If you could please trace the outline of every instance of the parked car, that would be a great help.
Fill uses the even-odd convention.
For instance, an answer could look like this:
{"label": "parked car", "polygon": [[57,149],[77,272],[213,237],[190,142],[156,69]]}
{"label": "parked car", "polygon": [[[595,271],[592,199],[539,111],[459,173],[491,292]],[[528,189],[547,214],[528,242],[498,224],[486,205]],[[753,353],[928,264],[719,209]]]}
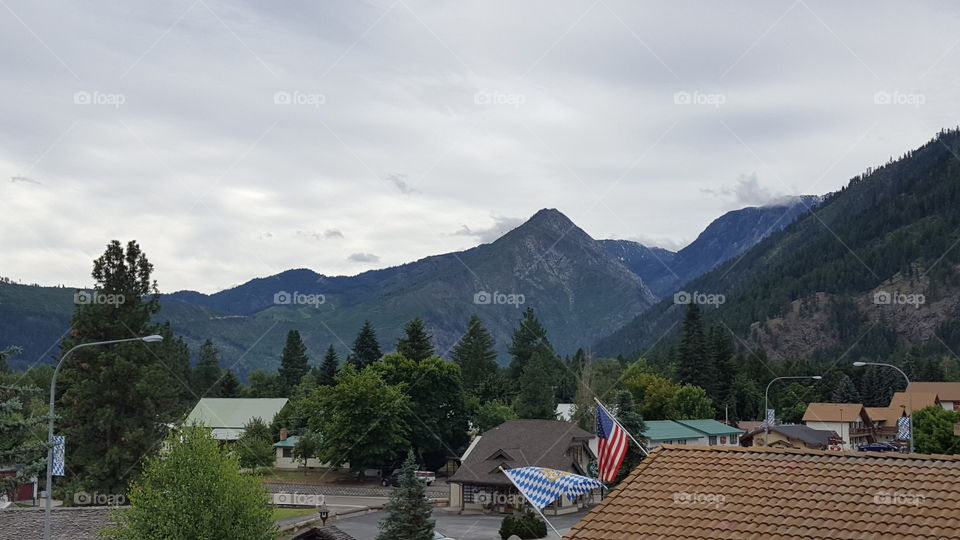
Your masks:
{"label": "parked car", "polygon": [[[401,470],[397,469],[392,472],[389,476],[385,477],[381,480],[381,485],[385,487],[388,486],[399,487],[400,481]],[[428,486],[432,485],[436,479],[435,473],[428,471],[415,471],[415,477],[419,480],[423,482]]]}
{"label": "parked car", "polygon": [[858,446],[858,451],[886,452],[893,451],[898,451],[899,449],[896,445],[885,443],[877,442],[879,443],[870,443]]}

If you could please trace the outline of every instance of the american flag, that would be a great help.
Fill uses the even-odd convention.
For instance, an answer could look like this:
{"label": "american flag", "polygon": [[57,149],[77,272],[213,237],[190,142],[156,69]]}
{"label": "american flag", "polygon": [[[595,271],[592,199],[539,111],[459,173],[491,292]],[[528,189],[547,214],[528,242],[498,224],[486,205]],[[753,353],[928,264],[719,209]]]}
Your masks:
{"label": "american flag", "polygon": [[597,406],[597,424],[596,429],[598,440],[598,475],[600,480],[604,482],[614,482],[627,450],[628,440],[627,434],[611,416],[607,413],[603,407]]}

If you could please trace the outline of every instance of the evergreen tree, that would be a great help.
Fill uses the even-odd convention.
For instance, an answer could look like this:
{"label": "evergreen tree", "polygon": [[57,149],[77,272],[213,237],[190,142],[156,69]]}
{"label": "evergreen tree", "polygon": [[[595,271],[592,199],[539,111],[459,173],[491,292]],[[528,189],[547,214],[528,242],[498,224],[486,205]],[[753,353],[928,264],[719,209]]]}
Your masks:
{"label": "evergreen tree", "polygon": [[[70,445],[68,482],[75,487],[105,493],[124,493],[130,478],[137,475],[144,456],[150,454],[162,439],[167,425],[176,421],[183,413],[181,397],[182,383],[175,378],[168,367],[170,359],[162,356],[168,349],[137,341],[106,346],[82,348],[75,351],[63,365],[58,382],[60,391],[58,411],[64,417],[58,424]],[[156,334],[160,329],[151,323],[151,318],[159,311],[158,290],[151,278],[153,268],[135,241],[128,242],[126,249],[117,241],[112,241],[102,256],[95,260],[92,275],[95,281],[94,298],[104,300],[78,303],[71,321],[72,332],[60,345],[63,353],[82,343]]]}
{"label": "evergreen tree", "polygon": [[379,524],[380,533],[376,540],[433,540],[435,521],[430,518],[432,514],[432,507],[426,496],[425,485],[415,477],[416,464],[412,450],[410,450],[403,464],[400,475],[400,486],[390,493],[389,501],[384,507],[386,517]]}
{"label": "evergreen tree", "polygon": [[537,319],[532,308],[528,307],[523,312],[518,328],[514,330],[512,343],[508,350],[509,354],[513,357],[509,365],[507,372],[508,379],[515,381],[521,376],[527,363],[529,362],[536,351],[546,349],[552,354],[553,350],[547,338],[546,331]]}
{"label": "evergreen tree", "polygon": [[680,344],[676,351],[677,371],[678,378],[681,383],[690,384],[706,389],[713,389],[715,379],[715,372],[711,357],[707,353],[700,307],[695,302],[691,302],[688,306],[681,330]]}
{"label": "evergreen tree", "polygon": [[[642,434],[647,430],[642,417],[635,403],[630,391],[619,391],[615,394],[612,404],[617,420],[623,428],[643,445],[647,445],[647,440]],[[644,459],[644,454],[631,439],[627,441],[627,451],[616,479],[616,483],[620,482]]]}
{"label": "evergreen tree", "polygon": [[262,370],[258,369],[248,373],[249,385],[246,389],[244,397],[255,398],[275,398],[286,397],[287,392],[279,375],[275,373],[267,373]]}
{"label": "evergreen tree", "polygon": [[716,382],[713,386],[713,393],[710,397],[716,402],[726,404],[730,402],[733,381],[737,374],[736,366],[734,362],[734,345],[730,335],[722,326],[715,326],[711,328],[709,348]]}
{"label": "evergreen tree", "polygon": [[859,391],[856,386],[848,375],[843,374],[839,380],[835,388],[830,397],[831,402],[836,403],[862,403],[863,399]]}
{"label": "evergreen tree", "polygon": [[464,388],[472,394],[476,395],[483,382],[497,372],[499,368],[496,362],[497,354],[495,350],[495,342],[477,315],[472,315],[468,323],[467,331],[453,348],[451,354],[451,359],[460,366]]}
{"label": "evergreen tree", "polygon": [[230,369],[225,369],[221,380],[218,386],[219,388],[219,396],[225,398],[236,398],[240,397],[243,391],[242,384]]}
{"label": "evergreen tree", "polygon": [[306,353],[307,349],[301,338],[299,331],[295,330],[290,330],[287,335],[286,343],[282,352],[280,365],[278,374],[286,390],[288,390],[299,384],[302,377],[310,371],[309,359]]}
{"label": "evergreen tree", "polygon": [[538,419],[555,419],[556,404],[554,398],[554,392],[551,386],[550,370],[552,366],[551,358],[541,349],[537,349],[526,364],[520,377],[518,387],[518,394],[515,401],[514,408],[519,418]]}
{"label": "evergreen tree", "polygon": [[323,386],[331,386],[335,384],[335,378],[339,364],[339,358],[332,344],[330,343],[320,366],[314,368],[312,371],[317,382]]}
{"label": "evergreen tree", "polygon": [[[46,466],[46,459],[49,446],[45,441],[48,416],[31,414],[30,403],[42,404],[43,391],[35,386],[0,385],[0,464],[15,464],[20,466],[14,475],[0,478],[0,495],[8,493],[12,489],[31,481],[32,476],[42,476]],[[0,351],[1,360],[14,349]]]}
{"label": "evergreen tree", "polygon": [[353,344],[352,351],[348,356],[347,362],[355,365],[358,369],[362,369],[372,364],[377,361],[383,356],[374,329],[369,320],[364,323]]}
{"label": "evergreen tree", "polygon": [[218,385],[222,374],[219,362],[219,351],[208,338],[201,346],[199,350],[199,359],[196,367],[193,372],[193,388],[197,396],[204,397],[220,397]]}
{"label": "evergreen tree", "polygon": [[410,359],[418,361],[431,357],[435,354],[433,345],[431,343],[432,336],[426,332],[424,321],[419,317],[415,317],[404,326],[405,336],[398,339],[396,348],[398,353]]}

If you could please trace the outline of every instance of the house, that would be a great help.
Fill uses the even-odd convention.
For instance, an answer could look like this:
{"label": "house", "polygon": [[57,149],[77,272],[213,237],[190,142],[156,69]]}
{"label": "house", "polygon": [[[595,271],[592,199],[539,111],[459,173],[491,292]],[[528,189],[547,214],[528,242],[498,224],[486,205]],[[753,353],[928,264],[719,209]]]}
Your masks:
{"label": "house", "polygon": [[[299,441],[299,436],[293,435],[288,435],[287,428],[280,428],[279,441],[273,444],[276,454],[274,467],[280,469],[286,469],[295,470],[304,466],[303,462],[294,458],[293,453],[293,449]],[[306,461],[306,468],[330,468],[330,464],[321,462],[318,458],[308,458]],[[349,467],[349,463],[342,466]]]}
{"label": "house", "polygon": [[861,445],[874,442],[873,425],[862,404],[838,403],[809,403],[802,419],[804,424],[814,429],[836,432],[843,440],[842,449],[847,450],[855,450]]}
{"label": "house", "polygon": [[289,401],[285,398],[202,398],[186,418],[185,424],[203,423],[205,427],[211,428],[213,438],[224,441],[236,441],[244,431],[244,426],[255,418],[259,418],[269,425],[275,416]]}
{"label": "house", "polygon": [[906,410],[898,407],[865,407],[866,414],[873,424],[874,436],[875,442],[881,442],[888,443],[896,441],[898,433],[897,421],[900,416],[907,416]]}
{"label": "house", "polygon": [[810,539],[867,538],[956,538],[960,527],[960,456],[883,453],[846,453],[766,447],[709,447],[662,445],[648,457],[613,491],[566,534],[565,540],[621,540],[641,538],[711,539],[716,538],[798,538]]}
{"label": "house", "polygon": [[699,420],[677,420],[676,422],[707,435],[708,446],[739,446],[739,438],[745,431],[715,420],[709,419],[701,419]]}
{"label": "house", "polygon": [[[593,435],[568,422],[547,420],[520,419],[507,421],[477,437],[463,456],[460,468],[448,479],[450,508],[459,512],[512,512],[524,504],[523,498],[500,469],[534,466],[556,469],[587,476],[589,464],[597,458],[588,445]],[[564,497],[544,509],[544,513],[554,515],[574,512],[594,501],[595,494],[590,493],[571,501]]]}
{"label": "house", "polygon": [[[0,508],[3,508],[3,503],[10,503],[22,501],[35,501],[38,497],[37,477],[33,476],[27,481],[6,493],[0,491]],[[0,465],[0,479],[14,477],[22,470],[22,466],[12,466]]]}
{"label": "house", "polygon": [[[947,410],[960,410],[960,382],[911,382],[907,389],[907,392],[914,392],[914,400],[918,394],[937,394],[940,406]],[[917,407],[914,403],[916,409],[923,407]]]}
{"label": "house", "polygon": [[819,450],[841,450],[842,440],[836,432],[824,430],[817,430],[805,425],[789,425],[771,425],[768,430],[761,426],[743,435],[740,439],[742,446],[751,447],[760,447],[767,446],[781,448],[793,448]]}

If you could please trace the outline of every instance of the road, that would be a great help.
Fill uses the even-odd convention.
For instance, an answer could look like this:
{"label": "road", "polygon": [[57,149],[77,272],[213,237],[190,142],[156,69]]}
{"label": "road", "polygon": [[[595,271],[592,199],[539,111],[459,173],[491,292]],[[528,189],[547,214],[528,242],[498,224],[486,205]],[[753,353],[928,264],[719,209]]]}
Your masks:
{"label": "road", "polygon": [[[436,521],[436,529],[446,535],[457,540],[499,540],[498,530],[504,516],[498,515],[459,515],[448,512],[441,508],[435,508],[432,516]],[[334,523],[339,529],[359,540],[374,540],[378,533],[378,522],[384,518],[384,512],[376,512],[370,514],[360,515],[339,520]],[[563,535],[585,515],[587,511],[582,511],[574,514],[547,518]],[[550,530],[547,540],[555,540],[556,536]]]}

